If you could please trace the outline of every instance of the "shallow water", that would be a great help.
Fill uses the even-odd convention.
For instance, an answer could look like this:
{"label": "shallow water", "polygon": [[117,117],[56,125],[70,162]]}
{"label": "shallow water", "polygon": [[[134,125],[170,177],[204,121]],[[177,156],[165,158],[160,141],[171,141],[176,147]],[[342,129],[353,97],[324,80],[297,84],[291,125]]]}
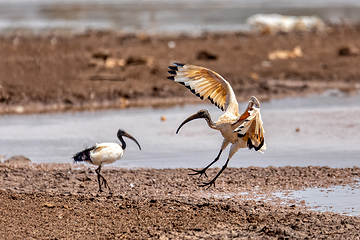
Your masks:
{"label": "shallow water", "polygon": [[[69,163],[73,154],[98,142],[118,141],[116,135],[117,130],[121,128],[127,131],[138,140],[142,148],[141,152],[131,140],[127,139],[128,147],[123,158],[112,165],[125,168],[144,167],[161,168],[202,167],[214,159],[218,152],[222,141],[220,133],[209,128],[203,119],[199,119],[186,124],[176,136],[175,130],[183,120],[200,109],[205,108],[209,110],[214,120],[223,113],[212,105],[199,100],[202,104],[189,105],[158,109],[151,108],[51,114],[15,115],[0,116],[0,154],[8,157],[21,154],[29,158],[35,163]],[[360,151],[358,144],[360,137],[360,95],[349,97],[336,93],[329,93],[319,96],[313,96],[305,98],[289,98],[262,103],[262,115],[266,132],[267,149],[264,154],[246,149],[240,149],[229,162],[229,167],[268,166],[309,166],[350,167],[359,166],[358,158]],[[227,157],[228,149],[226,149],[219,162],[214,166],[221,166]],[[247,103],[240,103],[240,109],[244,109]],[[160,121],[161,116],[165,116],[167,121]]]}
{"label": "shallow water", "polygon": [[274,192],[275,193],[265,194],[257,191],[249,192],[216,193],[216,194],[204,191],[199,194],[203,197],[207,198],[211,197],[223,199],[245,199],[259,201],[263,201],[272,204],[279,204],[285,206],[289,206],[294,205],[298,207],[303,207],[309,210],[324,212],[331,212],[351,216],[360,216],[360,184],[358,181],[357,183],[349,185],[334,186],[326,188],[309,188],[302,190],[295,191],[291,190]]}
{"label": "shallow water", "polygon": [[327,188],[310,188],[305,190],[299,191],[290,191],[286,193],[281,192],[274,194],[277,196],[285,200],[295,200],[299,202],[305,201],[307,207],[311,210],[315,210],[325,212],[332,212],[349,215],[350,216],[360,216],[360,184],[356,184],[355,186],[335,186]]}
{"label": "shallow water", "polygon": [[36,32],[53,29],[72,31],[82,31],[88,28],[103,29],[115,29],[129,32],[138,31],[144,31],[152,33],[175,32],[197,33],[203,31],[220,31],[245,30],[250,27],[245,23],[247,18],[258,13],[276,13],[288,15],[316,15],[328,22],[339,22],[343,21],[360,22],[360,2],[356,0],[323,0],[317,1],[305,0],[300,2],[296,0],[279,1],[263,0],[242,0],[238,1],[232,0],[227,1],[215,0],[210,1],[202,0],[197,1],[183,0],[174,1],[162,0],[140,0],[136,1],[122,0],[92,0],[88,1],[82,0],[14,0],[10,1],[0,0],[0,31],[5,31],[9,29],[30,29]]}

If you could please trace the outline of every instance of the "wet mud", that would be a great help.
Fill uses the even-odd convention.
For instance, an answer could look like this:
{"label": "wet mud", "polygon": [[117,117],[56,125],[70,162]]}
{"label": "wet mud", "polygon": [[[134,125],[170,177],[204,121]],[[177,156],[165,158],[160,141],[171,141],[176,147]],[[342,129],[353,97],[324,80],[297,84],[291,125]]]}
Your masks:
{"label": "wet mud", "polygon": [[[360,173],[359,167],[339,169],[323,167],[306,167],[228,168],[218,180],[216,187],[206,190],[197,186],[199,182],[196,176],[189,176],[190,169],[136,169],[104,168],[102,173],[112,188],[112,195],[107,190],[99,194],[94,168],[84,164],[47,165],[4,163],[0,165],[0,196],[2,204],[0,205],[1,227],[0,234],[1,238],[66,238],[87,239],[91,238],[120,239],[246,239],[304,239],[308,238],[345,239],[358,239],[360,230],[360,218],[326,212],[322,213],[307,210],[305,204],[294,202],[271,201],[259,200],[259,196],[265,196],[279,190],[296,190],[308,187],[327,187],[335,185],[353,185],[357,183]],[[219,168],[208,169],[209,177],[215,175]]]}
{"label": "wet mud", "polygon": [[318,33],[307,32],[270,35],[262,35],[250,33],[205,33],[200,36],[155,36],[144,34],[128,34],[112,31],[88,31],[80,34],[60,34],[56,32],[39,35],[11,33],[0,36],[0,51],[2,55],[0,62],[0,113],[12,113],[43,112],[107,108],[122,108],[140,106],[162,106],[200,101],[180,85],[168,80],[167,67],[174,62],[188,63],[207,67],[218,72],[230,82],[239,100],[247,100],[251,95],[255,95],[261,100],[320,92],[330,88],[337,88],[351,94],[359,89],[360,70],[358,64],[360,56],[359,46],[360,28],[356,26],[331,26],[326,32]]}

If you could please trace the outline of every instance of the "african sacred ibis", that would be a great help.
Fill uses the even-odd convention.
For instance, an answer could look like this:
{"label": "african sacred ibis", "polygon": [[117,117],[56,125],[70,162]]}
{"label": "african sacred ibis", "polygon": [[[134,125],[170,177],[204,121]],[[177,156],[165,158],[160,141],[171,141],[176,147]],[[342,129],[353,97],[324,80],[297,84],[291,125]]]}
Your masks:
{"label": "african sacred ibis", "polygon": [[101,186],[103,185],[111,191],[106,179],[100,174],[101,167],[106,164],[110,164],[120,159],[123,155],[126,148],[126,144],[122,136],[127,137],[134,141],[138,146],[141,151],[141,148],[139,144],[136,139],[126,132],[126,131],[119,129],[117,133],[117,136],[121,143],[121,145],[117,143],[109,142],[101,143],[77,153],[73,157],[74,162],[79,162],[84,161],[94,165],[100,166],[95,170],[97,174],[99,187],[99,191],[102,192]]}
{"label": "african sacred ibis", "polygon": [[199,111],[182,122],[176,132],[177,134],[183,125],[192,120],[199,118],[204,118],[210,128],[218,130],[224,138],[219,152],[216,158],[207,166],[201,170],[197,170],[191,169],[195,172],[189,175],[195,175],[199,174],[199,180],[203,174],[207,177],[206,170],[218,160],[221,154],[226,147],[231,144],[229,154],[226,163],[214,178],[209,182],[198,185],[202,187],[215,185],[215,181],[226,168],[230,159],[241,148],[245,148],[254,149],[261,152],[266,149],[263,124],[260,112],[260,104],[256,97],[252,96],[244,113],[240,114],[237,100],[234,91],[228,82],[221,76],[217,73],[209,69],[203,67],[186,64],[174,63],[174,66],[170,66],[168,73],[172,75],[167,78],[182,84],[197,96],[202,99],[207,98],[215,105],[222,110],[225,111],[216,122],[213,122],[208,111],[204,109]]}

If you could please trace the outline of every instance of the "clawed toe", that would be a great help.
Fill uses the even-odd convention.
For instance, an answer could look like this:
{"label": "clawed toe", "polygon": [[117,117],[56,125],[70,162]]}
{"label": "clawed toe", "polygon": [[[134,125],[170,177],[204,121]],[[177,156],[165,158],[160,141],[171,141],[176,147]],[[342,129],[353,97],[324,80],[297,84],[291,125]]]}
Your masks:
{"label": "clawed toe", "polygon": [[215,181],[211,181],[206,183],[204,181],[203,183],[198,185],[200,187],[206,187],[206,189],[208,189],[212,186],[216,187],[215,186]]}
{"label": "clawed toe", "polygon": [[99,190],[99,192],[103,192],[102,187],[103,185],[106,189],[107,187],[110,193],[111,191],[111,189],[107,182],[107,181],[99,172],[98,174]]}
{"label": "clawed toe", "polygon": [[206,177],[208,177],[206,173],[206,169],[199,170],[191,169],[189,170],[191,170],[195,172],[196,173],[190,173],[187,175],[198,175],[199,173],[199,180],[204,173],[205,178]]}

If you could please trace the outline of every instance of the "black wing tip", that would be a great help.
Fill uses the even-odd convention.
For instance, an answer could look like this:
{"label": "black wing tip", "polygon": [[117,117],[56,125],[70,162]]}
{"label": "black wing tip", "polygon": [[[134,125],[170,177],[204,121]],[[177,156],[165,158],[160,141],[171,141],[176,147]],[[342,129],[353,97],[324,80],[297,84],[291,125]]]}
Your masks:
{"label": "black wing tip", "polygon": [[209,100],[210,100],[210,102],[221,110],[224,111],[224,107],[222,106],[219,105],[221,104],[216,103],[210,96],[206,98]]}
{"label": "black wing tip", "polygon": [[180,67],[182,67],[186,64],[180,63],[174,63],[175,66]]}
{"label": "black wing tip", "polygon": [[167,79],[174,81],[175,81],[175,76],[168,76]]}
{"label": "black wing tip", "polygon": [[209,99],[212,104],[214,104],[213,98],[212,100],[209,96],[207,99]]}
{"label": "black wing tip", "polygon": [[246,136],[246,132],[245,134],[238,133],[238,137],[241,138],[245,137]]}
{"label": "black wing tip", "polygon": [[169,66],[167,67],[171,70],[178,71],[178,67],[176,66]]}
{"label": "black wing tip", "polygon": [[169,70],[168,73],[173,75],[177,75],[177,72],[174,70]]}

